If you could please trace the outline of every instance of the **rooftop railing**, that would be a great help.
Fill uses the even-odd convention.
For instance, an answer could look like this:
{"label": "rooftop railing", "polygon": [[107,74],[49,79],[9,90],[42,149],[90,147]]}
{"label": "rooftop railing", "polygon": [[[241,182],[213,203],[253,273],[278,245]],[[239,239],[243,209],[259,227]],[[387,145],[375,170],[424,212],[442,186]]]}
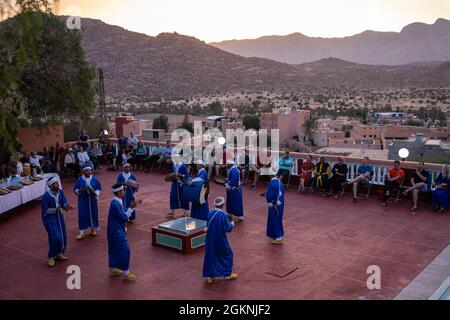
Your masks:
{"label": "rooftop railing", "polygon": [[[325,157],[326,161],[332,166],[337,162],[338,158],[343,158],[348,167],[348,179],[350,180],[356,178],[358,166],[362,164],[362,158],[358,158],[342,156],[293,152],[291,150],[290,155],[294,160],[292,172],[294,176],[300,174],[300,159],[304,160],[308,155],[312,155],[313,161],[318,161],[320,157]],[[390,168],[393,167],[393,160],[389,160],[369,159],[369,165],[373,166],[374,172],[372,179],[372,183],[375,185],[383,185],[387,174]],[[433,185],[442,169],[443,164],[425,163],[425,168],[431,175],[432,179],[431,183]],[[408,170],[415,170],[417,167],[417,162],[401,161],[401,168]],[[151,141],[139,140],[149,147],[150,153],[153,151],[158,144],[158,141]],[[117,144],[118,138],[110,138],[109,141],[113,143],[118,154],[119,149]],[[99,139],[90,139],[87,143],[94,142],[98,148],[100,153],[102,152],[99,146]],[[64,143],[66,147],[72,146],[79,143],[77,141]],[[255,157],[250,157],[251,163],[256,163]],[[284,155],[284,150],[278,151],[279,156]],[[166,144],[160,142],[160,146],[164,146]],[[409,181],[404,182],[409,185]],[[273,153],[277,151],[271,151]]]}

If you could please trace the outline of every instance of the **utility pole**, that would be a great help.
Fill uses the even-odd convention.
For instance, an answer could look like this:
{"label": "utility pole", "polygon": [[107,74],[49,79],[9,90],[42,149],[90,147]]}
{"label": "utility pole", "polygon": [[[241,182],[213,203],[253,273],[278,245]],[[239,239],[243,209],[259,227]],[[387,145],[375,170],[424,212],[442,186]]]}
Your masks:
{"label": "utility pole", "polygon": [[103,120],[106,121],[106,109],[105,94],[104,81],[104,77],[103,68],[98,68],[99,78],[99,105],[100,115]]}

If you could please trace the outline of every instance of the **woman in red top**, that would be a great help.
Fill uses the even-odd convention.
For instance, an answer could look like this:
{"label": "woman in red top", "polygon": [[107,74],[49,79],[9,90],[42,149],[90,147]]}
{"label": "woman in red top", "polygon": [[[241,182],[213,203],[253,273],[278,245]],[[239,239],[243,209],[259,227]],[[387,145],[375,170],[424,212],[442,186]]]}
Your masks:
{"label": "woman in red top", "polygon": [[307,184],[311,178],[313,170],[314,170],[315,166],[313,162],[312,161],[312,156],[308,155],[305,160],[302,164],[299,187],[297,193],[304,192],[305,190],[305,184]]}

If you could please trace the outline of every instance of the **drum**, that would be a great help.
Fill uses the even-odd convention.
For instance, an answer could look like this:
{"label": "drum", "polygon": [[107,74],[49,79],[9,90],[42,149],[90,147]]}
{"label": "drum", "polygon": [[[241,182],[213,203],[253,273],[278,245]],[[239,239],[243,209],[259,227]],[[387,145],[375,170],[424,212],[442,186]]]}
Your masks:
{"label": "drum", "polygon": [[190,202],[198,202],[203,205],[207,201],[209,193],[209,183],[202,180],[200,181],[196,181],[194,180],[193,184],[191,186],[186,184],[183,184],[182,189],[182,196],[183,200]]}
{"label": "drum", "polygon": [[225,185],[227,178],[222,176],[216,176],[214,179],[214,180],[217,184],[224,185]]}

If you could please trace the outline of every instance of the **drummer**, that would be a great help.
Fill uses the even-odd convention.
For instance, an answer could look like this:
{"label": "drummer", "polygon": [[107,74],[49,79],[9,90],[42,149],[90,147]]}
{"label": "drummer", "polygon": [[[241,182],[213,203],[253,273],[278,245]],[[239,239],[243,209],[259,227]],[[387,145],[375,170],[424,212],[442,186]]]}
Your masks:
{"label": "drummer", "polygon": [[183,200],[182,195],[182,186],[185,181],[189,176],[188,167],[181,161],[181,157],[179,154],[172,157],[173,163],[171,170],[171,175],[175,177],[172,183],[170,194],[170,211],[167,217],[172,219],[175,215],[175,209],[184,209],[183,217],[185,217],[189,214],[187,212],[189,209],[189,202]]}
{"label": "drummer", "polygon": [[[205,220],[206,222],[208,215],[209,211],[209,207],[207,199],[205,199],[206,201],[203,205],[202,203],[201,205],[199,201],[193,201],[192,204],[191,213],[191,217],[196,219]],[[197,177],[193,179],[189,182],[187,184],[192,186],[194,182],[198,182],[200,181],[207,182],[208,178],[208,174],[205,168],[205,164],[203,160],[198,160],[194,162],[197,170]]]}
{"label": "drummer", "polygon": [[242,186],[240,176],[241,176],[240,172],[238,168],[235,164],[234,160],[228,159],[226,163],[227,163],[227,181],[225,185],[227,190],[226,209],[228,213],[235,216],[242,222],[244,219],[243,203]]}

